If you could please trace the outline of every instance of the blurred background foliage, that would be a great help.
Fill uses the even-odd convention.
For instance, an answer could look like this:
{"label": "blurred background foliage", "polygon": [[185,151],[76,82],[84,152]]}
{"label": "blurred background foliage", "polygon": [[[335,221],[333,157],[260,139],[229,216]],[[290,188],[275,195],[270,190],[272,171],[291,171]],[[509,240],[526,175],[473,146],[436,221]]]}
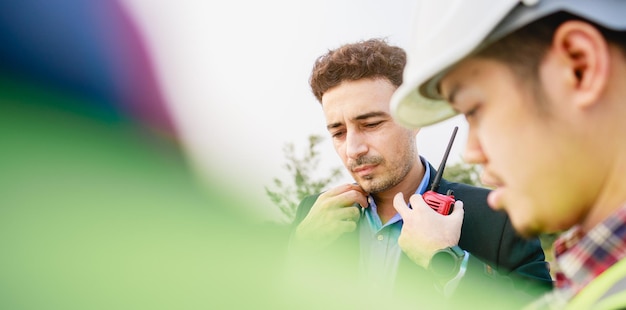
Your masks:
{"label": "blurred background foliage", "polygon": [[309,135],[307,147],[301,152],[301,156],[297,153],[293,142],[286,143],[283,149],[285,160],[284,167],[288,174],[288,180],[282,180],[278,178],[273,178],[273,184],[265,187],[266,193],[271,200],[280,210],[282,217],[279,221],[281,223],[291,223],[295,218],[297,207],[301,200],[310,195],[318,193],[326,189],[329,184],[338,180],[342,175],[342,167],[333,168],[327,173],[321,172],[322,176],[316,177],[321,173],[318,169],[321,158],[318,148],[320,143],[324,138],[319,135]]}

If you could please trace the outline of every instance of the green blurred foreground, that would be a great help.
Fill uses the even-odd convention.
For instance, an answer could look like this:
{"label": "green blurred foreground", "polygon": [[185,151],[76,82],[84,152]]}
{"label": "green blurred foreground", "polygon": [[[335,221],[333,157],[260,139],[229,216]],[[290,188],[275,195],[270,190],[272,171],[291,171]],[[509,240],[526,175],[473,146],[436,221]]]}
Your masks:
{"label": "green blurred foreground", "polygon": [[0,80],[0,243],[0,309],[184,309],[285,308],[318,308],[330,305],[339,307],[361,305],[355,288],[348,298],[318,298],[321,292],[333,294],[336,290],[312,278],[305,281],[295,280],[286,286],[282,270],[286,237],[285,230],[257,223],[234,212],[238,205],[251,203],[236,189],[227,190],[216,185],[201,188],[179,151],[173,144],[142,131],[137,125],[88,106],[84,100],[6,80]]}
{"label": "green blurred foreground", "polygon": [[[343,263],[358,264],[330,259],[316,266],[302,261],[314,257],[300,257],[286,272],[285,251],[288,237],[286,229],[256,222],[235,212],[241,204],[254,204],[254,197],[246,198],[242,189],[224,189],[217,184],[201,187],[176,146],[143,130],[130,121],[99,110],[82,99],[0,79],[0,247],[0,309],[368,309],[382,307],[400,309],[417,307],[412,292],[390,299],[367,291],[358,279],[344,273]],[[420,307],[432,308],[431,301],[421,298]]]}

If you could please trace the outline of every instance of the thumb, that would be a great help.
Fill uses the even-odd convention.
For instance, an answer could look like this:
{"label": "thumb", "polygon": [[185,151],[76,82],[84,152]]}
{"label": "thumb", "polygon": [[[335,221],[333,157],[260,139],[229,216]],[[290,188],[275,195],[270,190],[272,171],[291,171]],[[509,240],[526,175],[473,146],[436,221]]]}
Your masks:
{"label": "thumb", "polygon": [[460,200],[456,200],[454,206],[452,213],[449,214],[450,217],[460,217],[462,220],[464,216],[464,205],[462,201]]}
{"label": "thumb", "polygon": [[405,215],[409,215],[406,213],[410,210],[408,206],[405,202],[403,193],[399,191],[394,197],[393,201],[393,205],[396,210],[400,215],[403,218],[405,218]]}

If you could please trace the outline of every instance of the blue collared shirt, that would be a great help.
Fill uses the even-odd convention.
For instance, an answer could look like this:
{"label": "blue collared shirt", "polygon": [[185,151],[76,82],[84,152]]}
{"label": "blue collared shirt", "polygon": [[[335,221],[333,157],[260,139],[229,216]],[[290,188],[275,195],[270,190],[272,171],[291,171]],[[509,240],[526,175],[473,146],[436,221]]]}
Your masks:
{"label": "blue collared shirt", "polygon": [[[387,289],[392,287],[397,271],[401,250],[398,244],[398,240],[401,230],[403,222],[399,214],[395,214],[384,226],[377,212],[377,207],[373,199],[370,195],[368,198],[369,207],[365,208],[361,219],[360,230],[360,269],[362,273],[368,280],[372,284],[374,289]],[[425,168],[425,172],[421,182],[415,193],[422,194],[426,192],[429,183],[430,173],[430,165],[424,158],[420,156],[421,162]]]}

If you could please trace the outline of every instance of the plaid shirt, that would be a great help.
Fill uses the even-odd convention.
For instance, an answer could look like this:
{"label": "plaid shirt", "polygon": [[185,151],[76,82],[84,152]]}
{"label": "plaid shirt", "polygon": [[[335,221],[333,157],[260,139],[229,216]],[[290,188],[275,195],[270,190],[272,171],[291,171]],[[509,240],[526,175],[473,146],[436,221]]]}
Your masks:
{"label": "plaid shirt", "polygon": [[626,258],[626,204],[601,223],[597,225],[585,235],[578,225],[563,234],[555,241],[554,247],[556,262],[559,268],[556,274],[556,289],[530,305],[527,309],[562,309],[567,303],[572,298],[594,279],[603,272],[621,259]]}

